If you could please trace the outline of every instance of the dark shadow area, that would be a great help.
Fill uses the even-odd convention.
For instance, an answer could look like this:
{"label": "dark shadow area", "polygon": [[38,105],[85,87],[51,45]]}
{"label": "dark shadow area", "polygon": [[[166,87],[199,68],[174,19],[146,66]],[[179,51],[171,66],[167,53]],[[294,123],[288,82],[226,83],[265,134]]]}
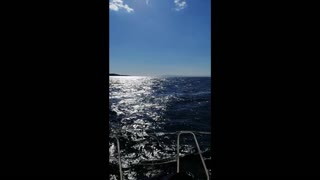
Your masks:
{"label": "dark shadow area", "polygon": [[[213,123],[214,173],[216,177],[223,176],[304,176],[319,175],[320,148],[317,144],[319,133],[317,122],[319,115],[318,111],[319,89],[317,85],[319,73],[318,66],[315,60],[319,58],[319,54],[312,42],[316,40],[318,28],[314,25],[316,10],[310,6],[303,3],[290,3],[247,1],[248,2],[233,1],[233,3],[222,1],[213,1],[213,30],[212,41],[213,51],[212,55],[213,89]],[[300,11],[297,15],[296,10]]]}
{"label": "dark shadow area", "polygon": [[0,175],[65,176],[106,176],[106,162],[108,158],[106,148],[107,90],[106,86],[108,78],[108,2],[98,1],[13,1],[3,6],[5,15],[3,27],[4,31],[1,68],[1,87],[2,91],[1,104],[1,116],[0,133],[1,149],[0,162],[1,166]]}

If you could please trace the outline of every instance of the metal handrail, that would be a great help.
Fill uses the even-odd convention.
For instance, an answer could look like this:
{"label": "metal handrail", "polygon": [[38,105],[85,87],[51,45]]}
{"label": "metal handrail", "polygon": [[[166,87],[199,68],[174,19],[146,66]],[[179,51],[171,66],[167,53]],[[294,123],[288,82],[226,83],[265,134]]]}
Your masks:
{"label": "metal handrail", "polygon": [[[178,131],[177,134],[178,132],[177,141],[177,173],[179,173],[180,167],[179,158],[180,154],[179,151],[180,147],[179,142],[181,133],[182,134],[192,134],[194,138],[199,154],[200,157],[206,174],[207,178],[207,180],[211,179],[209,178],[209,174],[203,158],[202,153],[199,146],[197,139],[195,135],[192,131]],[[212,133],[207,133],[210,134]]]}
{"label": "metal handrail", "polygon": [[[177,173],[179,173],[180,167],[179,156],[180,156],[179,152],[180,146],[179,142],[181,133],[182,134],[192,134],[194,138],[202,163],[204,167],[205,172],[208,180],[210,179],[209,176],[208,170],[205,164],[205,162],[196,137],[194,133],[201,134],[211,135],[211,132],[193,131],[179,131],[177,132],[166,132],[166,134],[178,134],[177,139]],[[118,160],[120,176],[120,180],[123,180],[123,176],[121,159],[120,152],[120,143],[118,137],[114,135],[113,135],[108,136],[112,139],[113,138],[115,138],[117,142]],[[158,133],[148,133],[149,136],[156,137],[157,140],[157,138],[155,135]]]}
{"label": "metal handrail", "polygon": [[115,136],[110,136],[110,138],[115,138],[117,143],[118,158],[119,170],[120,176],[120,180],[123,180],[122,166],[120,152],[121,152],[120,149],[120,144],[119,139]]}

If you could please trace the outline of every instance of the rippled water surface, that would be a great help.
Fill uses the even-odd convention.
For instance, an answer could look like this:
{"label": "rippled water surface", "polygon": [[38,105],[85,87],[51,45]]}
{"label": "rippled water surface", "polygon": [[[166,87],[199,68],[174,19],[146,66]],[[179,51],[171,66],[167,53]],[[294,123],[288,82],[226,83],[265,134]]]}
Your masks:
{"label": "rippled water surface", "polygon": [[[182,130],[203,131],[211,131],[210,117],[211,113],[211,86],[209,77],[173,77],[169,78],[149,77],[125,76],[111,76],[109,83],[109,119],[110,135],[118,135],[120,142],[122,163],[124,179],[156,179],[176,171],[176,163],[175,159],[176,151],[176,140],[177,136],[174,132]],[[191,175],[196,179],[205,179],[205,175],[203,169],[200,158],[197,155],[197,150],[194,141],[190,135],[183,135],[181,138],[181,170],[186,172]],[[119,179],[119,175],[115,140],[109,141],[109,151],[110,179]],[[207,163],[211,159],[210,154],[210,135],[205,135],[197,134],[199,144]]]}

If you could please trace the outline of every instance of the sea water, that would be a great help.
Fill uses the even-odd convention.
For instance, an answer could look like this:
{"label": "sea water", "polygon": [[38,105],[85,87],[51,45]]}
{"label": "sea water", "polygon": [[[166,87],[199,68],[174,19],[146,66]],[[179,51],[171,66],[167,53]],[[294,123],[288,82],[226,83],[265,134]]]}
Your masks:
{"label": "sea water", "polygon": [[[121,159],[123,170],[124,179],[148,179],[157,178],[172,173],[176,172],[176,144],[177,136],[175,132],[183,130],[211,132],[211,77],[154,77],[132,76],[109,76],[109,135],[115,135],[119,137],[121,150]],[[206,179],[201,161],[198,155],[191,155],[197,153],[197,149],[191,135],[181,135],[180,150],[181,156],[189,157],[185,161],[181,158],[181,171],[186,172],[197,179]],[[110,171],[109,179],[119,179],[119,174],[117,160],[117,154],[115,141],[109,140],[109,173]],[[203,152],[206,160],[210,159],[211,141],[211,135],[197,135],[198,141]],[[208,168],[211,173],[211,167]]]}

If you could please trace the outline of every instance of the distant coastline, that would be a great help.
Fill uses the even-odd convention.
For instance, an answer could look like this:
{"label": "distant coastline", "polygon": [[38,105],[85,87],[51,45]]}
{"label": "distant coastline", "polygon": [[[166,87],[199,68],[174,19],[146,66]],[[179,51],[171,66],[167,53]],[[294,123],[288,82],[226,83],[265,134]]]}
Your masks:
{"label": "distant coastline", "polygon": [[130,76],[128,75],[119,75],[121,74],[110,73],[109,76]]}
{"label": "distant coastline", "polygon": [[211,76],[207,76],[205,75],[201,76],[197,76],[183,75],[161,75],[151,76],[145,75],[147,76],[143,75],[142,76],[140,75],[125,75],[113,73],[109,73],[109,76],[134,76],[149,77],[153,77],[168,78],[174,78],[178,77],[182,78],[186,78],[195,77],[193,78],[206,77],[211,78]]}

